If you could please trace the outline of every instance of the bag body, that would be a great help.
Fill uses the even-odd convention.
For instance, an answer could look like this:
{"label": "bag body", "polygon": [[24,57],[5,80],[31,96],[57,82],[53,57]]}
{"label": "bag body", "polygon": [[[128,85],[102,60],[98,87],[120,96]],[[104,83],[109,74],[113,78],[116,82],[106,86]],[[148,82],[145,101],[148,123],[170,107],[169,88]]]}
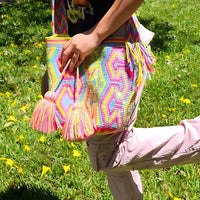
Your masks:
{"label": "bag body", "polygon": [[[122,129],[127,125],[134,107],[134,101],[137,95],[137,92],[144,78],[145,80],[152,71],[150,67],[154,60],[154,58],[148,46],[144,44],[140,41],[139,29],[136,16],[134,16],[126,22],[126,37],[109,37],[95,50],[89,55],[85,59],[80,68],[80,80],[81,84],[79,96],[79,101],[85,106],[92,117],[96,126],[94,130],[98,133],[107,132],[105,131],[111,132]],[[56,90],[55,89],[56,95],[55,101],[56,105],[56,114],[61,127],[63,126],[72,106],[75,102],[76,83],[75,79],[75,75],[69,74],[66,70],[66,73]],[[47,60],[49,85],[50,89],[54,87],[61,73],[60,55],[63,46],[70,38],[69,36],[61,34],[56,34],[46,39],[47,47]]]}

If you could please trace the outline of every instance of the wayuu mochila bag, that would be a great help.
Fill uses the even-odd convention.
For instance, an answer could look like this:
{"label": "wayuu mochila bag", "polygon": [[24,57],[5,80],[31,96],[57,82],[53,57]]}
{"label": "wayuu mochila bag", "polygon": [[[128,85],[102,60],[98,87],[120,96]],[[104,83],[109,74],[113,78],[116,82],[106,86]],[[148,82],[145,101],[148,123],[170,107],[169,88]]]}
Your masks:
{"label": "wayuu mochila bag", "polygon": [[[61,15],[53,18],[55,35],[46,38],[47,50],[47,66],[49,86],[50,91],[45,94],[44,98],[39,101],[34,110],[30,123],[33,129],[43,132],[52,132],[60,128],[62,129],[62,137],[67,140],[72,141],[82,141],[95,134],[108,133],[114,132],[127,126],[128,122],[133,111],[138,90],[142,86],[143,82],[153,70],[152,65],[155,59],[148,45],[141,42],[139,32],[139,25],[135,15],[126,21],[126,37],[109,37],[96,49],[89,55],[85,59],[75,74],[70,74],[67,69],[61,70],[61,64],[60,59],[62,47],[70,38],[67,34],[68,27],[66,26],[67,16],[58,10],[62,7],[62,0],[58,6],[53,2],[55,12],[54,15]],[[58,22],[65,22],[65,27]]]}

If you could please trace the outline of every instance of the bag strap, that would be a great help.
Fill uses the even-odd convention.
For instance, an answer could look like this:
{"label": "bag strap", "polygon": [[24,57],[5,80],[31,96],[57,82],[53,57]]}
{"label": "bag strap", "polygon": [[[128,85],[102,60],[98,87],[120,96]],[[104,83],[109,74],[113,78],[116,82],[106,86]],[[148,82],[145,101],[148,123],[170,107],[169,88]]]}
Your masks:
{"label": "bag strap", "polygon": [[[69,27],[68,26],[68,22],[66,10],[65,0],[52,0],[52,26],[53,34],[68,34]],[[126,22],[126,37],[122,39],[119,39],[121,42],[128,41],[132,43],[134,42],[138,42],[140,41],[140,37],[139,33],[140,29],[140,24],[135,14],[133,14]]]}

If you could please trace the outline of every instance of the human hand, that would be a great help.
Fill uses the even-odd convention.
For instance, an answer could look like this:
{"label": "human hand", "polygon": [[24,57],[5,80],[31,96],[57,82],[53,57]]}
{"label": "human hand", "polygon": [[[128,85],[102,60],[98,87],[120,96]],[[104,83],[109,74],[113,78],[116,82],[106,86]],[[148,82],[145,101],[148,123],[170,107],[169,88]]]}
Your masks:
{"label": "human hand", "polygon": [[69,72],[72,73],[74,69],[75,68],[79,67],[82,62],[84,61],[85,57],[91,53],[94,49],[98,47],[99,43],[98,42],[98,36],[93,33],[87,32],[83,32],[85,33],[81,33],[74,36],[63,46],[61,54],[61,58],[62,68],[64,68],[70,58],[71,60],[71,62],[69,68]]}

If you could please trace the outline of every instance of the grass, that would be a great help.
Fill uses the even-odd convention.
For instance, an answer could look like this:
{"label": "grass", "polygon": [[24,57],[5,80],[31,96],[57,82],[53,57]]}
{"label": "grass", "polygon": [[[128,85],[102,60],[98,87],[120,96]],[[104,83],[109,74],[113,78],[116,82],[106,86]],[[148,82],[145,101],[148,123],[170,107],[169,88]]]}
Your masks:
{"label": "grass", "polygon": [[[1,4],[0,10],[0,117],[0,200],[23,200],[27,199],[34,200],[54,200],[72,199],[76,200],[85,199],[111,200],[112,197],[107,186],[105,174],[94,172],[88,158],[85,143],[75,143],[74,145],[62,140],[59,132],[45,136],[44,142],[40,141],[42,134],[32,130],[28,124],[35,105],[39,99],[41,78],[46,68],[46,54],[45,37],[51,35],[51,1],[29,0],[10,4]],[[140,127],[166,126],[178,124],[181,119],[194,117],[200,114],[200,45],[199,19],[200,11],[200,5],[199,0],[195,0],[191,3],[185,0],[171,2],[167,0],[149,0],[144,3],[137,13],[138,17],[142,24],[156,33],[152,42],[151,47],[157,58],[156,71],[152,79],[148,81],[143,93],[137,120],[135,126]],[[177,198],[195,200],[200,198],[199,183],[200,169],[199,163],[156,170],[145,170],[140,172],[144,187],[144,199],[149,200],[168,200]],[[51,168],[41,179],[42,165],[44,165]],[[189,105],[179,99],[183,97],[190,100]],[[62,166],[70,166],[70,170],[66,174]],[[80,152],[82,156],[73,156],[74,150]],[[2,158],[11,159],[14,163],[3,160]],[[25,144],[31,149],[25,148]]]}

